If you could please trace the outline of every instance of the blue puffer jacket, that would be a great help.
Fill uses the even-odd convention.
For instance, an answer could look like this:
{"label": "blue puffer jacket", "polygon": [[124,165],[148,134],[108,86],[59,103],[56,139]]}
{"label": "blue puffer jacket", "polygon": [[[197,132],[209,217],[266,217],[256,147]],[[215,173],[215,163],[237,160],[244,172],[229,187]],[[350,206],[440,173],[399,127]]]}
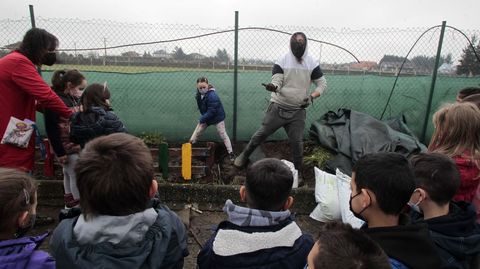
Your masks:
{"label": "blue puffer jacket", "polygon": [[196,99],[198,107],[202,115],[199,120],[200,123],[204,123],[208,125],[214,125],[224,120],[225,118],[225,112],[222,104],[220,99],[216,93],[214,88],[210,88],[202,99],[201,94],[197,92]]}
{"label": "blue puffer jacket", "polygon": [[86,112],[78,112],[72,115],[71,120],[70,140],[75,143],[80,145],[83,148],[88,141],[100,136],[120,132],[127,132],[123,124],[113,112],[100,107],[94,107],[89,108]]}
{"label": "blue puffer jacket", "polygon": [[24,237],[16,239],[0,241],[0,268],[5,269],[55,269],[55,261],[49,254],[43,251],[37,250],[43,241],[48,235],[47,233],[33,237]]}

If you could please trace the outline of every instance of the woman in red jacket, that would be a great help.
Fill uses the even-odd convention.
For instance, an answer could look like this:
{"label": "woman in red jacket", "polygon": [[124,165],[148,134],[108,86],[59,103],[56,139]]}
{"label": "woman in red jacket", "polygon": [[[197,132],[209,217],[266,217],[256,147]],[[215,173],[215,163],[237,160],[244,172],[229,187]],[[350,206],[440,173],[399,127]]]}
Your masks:
{"label": "woman in red jacket", "polygon": [[472,103],[466,102],[464,103],[446,104],[437,111],[433,117],[433,121],[435,129],[429,147],[429,151],[441,153],[450,157],[454,160],[461,175],[461,184],[452,200],[457,201],[465,201],[471,203],[480,180],[480,109]]}
{"label": "woman in red jacket", "polygon": [[[0,138],[5,132],[11,116],[21,120],[28,119],[35,122],[35,113],[37,109],[48,108],[56,112],[63,117],[69,117],[72,113],[55,93],[51,89],[38,73],[36,68],[43,64],[48,65],[53,65],[56,60],[56,50],[58,46],[58,39],[53,35],[45,30],[37,28],[31,28],[25,35],[18,49],[0,59]],[[27,148],[22,148],[7,144],[0,144],[0,167],[7,167],[20,169],[26,171],[32,171],[34,162],[34,135],[32,135]]]}

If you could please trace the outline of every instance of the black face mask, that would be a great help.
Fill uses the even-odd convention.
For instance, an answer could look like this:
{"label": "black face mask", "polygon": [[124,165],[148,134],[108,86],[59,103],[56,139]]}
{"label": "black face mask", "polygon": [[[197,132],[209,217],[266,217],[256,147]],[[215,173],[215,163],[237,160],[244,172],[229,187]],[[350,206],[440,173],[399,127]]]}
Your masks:
{"label": "black face mask", "polygon": [[291,50],[293,54],[297,59],[299,61],[301,61],[303,55],[304,55],[306,48],[306,43],[307,41],[305,35],[304,37],[305,43],[301,43],[297,42],[296,37],[298,35],[293,35],[290,41]]}
{"label": "black face mask", "polygon": [[57,57],[55,52],[47,52],[43,58],[42,64],[49,66],[51,66],[56,63]]}
{"label": "black face mask", "polygon": [[29,219],[27,224],[22,227],[17,228],[17,229],[14,235],[16,239],[24,236],[34,225],[35,224],[36,214],[29,214]]}
{"label": "black face mask", "polygon": [[355,195],[350,197],[349,203],[350,209],[350,210],[356,218],[360,219],[364,221],[366,221],[362,215],[360,214],[363,213],[368,207],[368,206],[364,208],[364,209],[359,212],[358,213],[353,210],[352,206],[352,202],[353,198],[357,197],[357,196],[362,193],[360,192],[359,192]]}

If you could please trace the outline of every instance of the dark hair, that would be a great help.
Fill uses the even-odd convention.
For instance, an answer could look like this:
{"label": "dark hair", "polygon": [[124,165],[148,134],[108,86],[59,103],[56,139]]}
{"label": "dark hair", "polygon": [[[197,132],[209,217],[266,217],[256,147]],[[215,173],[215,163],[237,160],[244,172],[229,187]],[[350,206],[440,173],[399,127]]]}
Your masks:
{"label": "dark hair", "polygon": [[81,153],[75,168],[82,212],[87,216],[99,214],[103,215],[122,216],[131,214],[145,210],[149,199],[149,191],[154,177],[152,156],[149,150],[142,140],[134,136],[123,133],[116,133],[106,136],[102,136],[94,139],[87,143]]}
{"label": "dark hair", "polygon": [[290,194],[293,182],[293,175],[289,168],[280,160],[272,158],[267,158],[256,162],[247,169],[245,185],[247,196],[247,202],[249,207],[261,210],[272,211],[281,211],[283,206]]}
{"label": "dark hair", "polygon": [[53,51],[57,48],[59,43],[57,38],[52,34],[43,29],[39,28],[32,28],[26,32],[20,45],[18,51],[27,57],[33,64],[37,65],[41,65],[43,58],[48,51]]}
{"label": "dark hair", "polygon": [[36,200],[36,192],[37,188],[32,178],[25,172],[13,169],[5,168],[0,168],[0,231],[5,231],[13,228],[17,226],[17,220],[22,212],[30,210]]}
{"label": "dark hair", "polygon": [[475,94],[469,95],[465,97],[462,99],[461,100],[462,104],[464,102],[469,102],[475,104],[479,109],[480,107],[480,92],[479,94]]}
{"label": "dark hair", "polygon": [[421,153],[414,156],[410,159],[414,170],[416,187],[424,189],[428,194],[432,201],[440,205],[444,205],[450,202],[456,193],[460,185],[460,175],[457,167],[453,160],[447,156],[439,153]]}
{"label": "dark hair", "polygon": [[202,77],[197,78],[197,81],[195,82],[199,83],[204,82],[208,84],[209,82],[207,78],[202,76]]}
{"label": "dark hair", "polygon": [[105,101],[110,98],[110,93],[109,88],[105,86],[97,83],[93,83],[86,87],[80,99],[80,102],[85,111],[89,110],[93,106],[103,107],[104,109],[108,110],[112,107]]}
{"label": "dark hair", "polygon": [[355,164],[352,171],[355,172],[355,182],[357,190],[368,189],[374,193],[379,207],[385,214],[398,215],[409,200],[415,188],[414,175],[410,162],[403,156],[397,153],[388,152],[363,155]]}
{"label": "dark hair", "polygon": [[58,70],[53,73],[51,81],[53,90],[58,93],[63,92],[66,88],[68,82],[70,82],[72,85],[77,86],[81,84],[85,79],[85,77],[78,70],[74,69],[69,70],[63,69],[65,70]]}
{"label": "dark hair", "polygon": [[480,94],[480,87],[468,87],[461,89],[457,94],[457,96],[460,100],[463,99],[468,96],[475,94]]}
{"label": "dark hair", "polygon": [[382,248],[366,234],[362,231],[351,227],[350,224],[346,224],[339,222],[327,222],[322,228],[317,239],[318,245],[313,246],[319,248],[318,255],[313,257],[314,268],[349,268],[362,269],[377,268],[375,269],[391,268],[388,258]]}

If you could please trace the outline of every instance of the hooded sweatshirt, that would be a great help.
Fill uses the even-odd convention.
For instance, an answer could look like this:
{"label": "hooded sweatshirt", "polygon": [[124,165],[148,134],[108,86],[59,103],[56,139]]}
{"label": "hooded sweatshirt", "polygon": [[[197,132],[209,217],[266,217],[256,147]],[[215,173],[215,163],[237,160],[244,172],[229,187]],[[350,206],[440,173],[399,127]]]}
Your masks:
{"label": "hooded sweatshirt", "polygon": [[272,71],[272,82],[277,88],[277,92],[272,92],[270,101],[276,103],[282,107],[282,108],[294,110],[299,109],[305,105],[305,99],[309,97],[309,91],[312,81],[316,86],[315,90],[321,94],[326,90],[327,85],[321,69],[319,63],[308,54],[308,47],[307,47],[302,57],[302,61],[300,63],[293,54],[291,49],[281,58],[275,62]]}
{"label": "hooded sweatshirt", "polygon": [[54,231],[50,243],[50,249],[57,262],[57,268],[79,269],[110,268],[182,268],[184,257],[188,255],[186,230],[183,224],[177,216],[165,206],[160,205],[158,201],[154,200],[154,206],[144,211],[126,216],[96,216],[86,221],[83,214],[76,218],[63,220]]}
{"label": "hooded sweatshirt", "polygon": [[368,228],[366,226],[362,227],[362,230],[378,243],[389,257],[399,261],[411,269],[427,269],[440,268],[441,262],[427,228],[426,224],[408,224],[408,217],[401,214],[399,226]]}
{"label": "hooded sweatshirt", "polygon": [[422,215],[416,212],[412,213],[412,218],[415,222],[426,223],[444,264],[447,268],[479,268],[480,264],[473,264],[475,257],[477,257],[477,262],[480,261],[480,228],[476,222],[476,214],[474,208],[471,204],[464,202],[451,202],[448,215],[438,217],[424,220]]}

